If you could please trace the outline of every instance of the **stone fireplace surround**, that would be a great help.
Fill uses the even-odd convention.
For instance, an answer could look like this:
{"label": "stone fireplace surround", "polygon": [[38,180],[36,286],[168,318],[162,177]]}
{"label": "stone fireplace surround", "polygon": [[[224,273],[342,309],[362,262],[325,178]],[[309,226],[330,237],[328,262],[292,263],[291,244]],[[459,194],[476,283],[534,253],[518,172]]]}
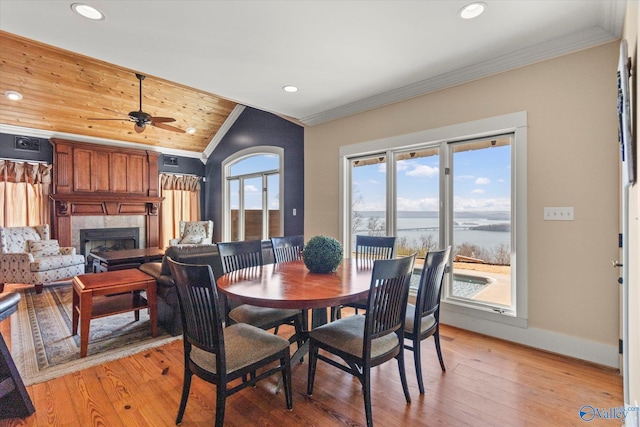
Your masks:
{"label": "stone fireplace surround", "polygon": [[145,217],[141,215],[124,215],[108,216],[73,216],[71,223],[72,246],[76,248],[76,253],[82,253],[85,249],[81,247],[80,236],[80,230],[93,229],[128,228],[139,228],[139,247],[143,248],[147,247],[145,239],[146,233],[145,229],[146,225]]}

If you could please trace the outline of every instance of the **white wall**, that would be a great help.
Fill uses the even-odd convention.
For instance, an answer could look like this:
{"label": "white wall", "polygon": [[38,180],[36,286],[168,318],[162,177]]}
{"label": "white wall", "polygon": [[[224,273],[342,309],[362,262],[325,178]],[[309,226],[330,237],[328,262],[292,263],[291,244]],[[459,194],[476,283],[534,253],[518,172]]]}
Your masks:
{"label": "white wall", "polygon": [[[630,189],[630,206],[629,221],[630,229],[628,240],[630,250],[629,281],[629,301],[628,310],[629,314],[628,325],[629,329],[627,341],[625,347],[629,359],[628,374],[629,381],[626,385],[626,389],[629,399],[628,404],[638,407],[640,406],[640,225],[639,221],[640,211],[640,183]],[[628,41],[628,56],[632,57],[633,69],[632,76],[640,69],[637,64],[638,58],[637,48],[638,42],[638,29],[640,25],[640,11],[637,1],[628,1],[623,36]],[[638,77],[632,77],[631,82],[633,95],[638,96]],[[636,97],[635,106],[635,134],[639,132],[637,125],[639,122],[638,103]],[[640,165],[640,156],[636,150],[636,165]],[[635,425],[638,425],[638,418],[640,414],[636,414]],[[628,425],[632,425],[630,421]]]}
{"label": "white wall", "polygon": [[[619,187],[616,106],[616,71],[619,43],[615,42],[483,79],[310,128],[305,129],[305,236],[324,234],[339,238],[339,194],[338,151],[341,146],[437,128],[526,110],[528,119],[528,276],[529,326],[527,330],[496,331],[497,335],[546,348],[601,363],[617,366],[617,346],[619,331],[619,306],[617,272],[610,264],[617,256]],[[544,206],[574,206],[575,222],[542,221]]]}

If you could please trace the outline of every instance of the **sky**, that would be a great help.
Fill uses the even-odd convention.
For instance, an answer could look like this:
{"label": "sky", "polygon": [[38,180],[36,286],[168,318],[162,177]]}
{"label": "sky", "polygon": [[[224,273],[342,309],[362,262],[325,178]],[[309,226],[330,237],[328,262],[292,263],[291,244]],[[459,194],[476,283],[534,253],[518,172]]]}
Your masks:
{"label": "sky", "polygon": [[[268,154],[248,157],[237,162],[231,167],[231,175],[235,176],[253,173],[262,171],[279,170],[279,156],[275,155]],[[257,177],[245,180],[244,192],[245,198],[245,209],[262,209],[262,179]],[[277,177],[270,177],[268,183],[268,203],[269,209],[278,209],[279,205],[279,181]],[[237,185],[232,184],[231,189],[231,205],[232,209],[238,208],[238,196]]]}
{"label": "sky", "polygon": [[[510,145],[477,150],[461,151],[455,153],[453,162],[454,194],[454,211],[510,211]],[[397,211],[437,211],[439,206],[439,180],[440,174],[439,155],[426,156],[397,161]],[[385,211],[385,193],[386,163],[377,163],[372,165],[353,167],[353,185],[357,200],[355,210],[364,211]]]}
{"label": "sky", "polygon": [[[475,150],[459,151],[454,154],[453,166],[454,188],[454,211],[510,211],[510,162],[511,150],[509,145]],[[437,211],[439,207],[439,186],[440,168],[438,154],[397,161],[397,211]],[[385,211],[385,196],[386,162],[353,168],[353,185],[357,200],[354,208],[359,211]],[[237,162],[231,169],[232,176],[279,168],[279,158],[275,155],[263,155],[250,157]],[[253,178],[245,181],[245,209],[261,209],[261,179]],[[273,179],[269,184],[269,209],[277,209],[279,204],[279,180]],[[232,187],[232,207],[238,207],[237,186]]]}

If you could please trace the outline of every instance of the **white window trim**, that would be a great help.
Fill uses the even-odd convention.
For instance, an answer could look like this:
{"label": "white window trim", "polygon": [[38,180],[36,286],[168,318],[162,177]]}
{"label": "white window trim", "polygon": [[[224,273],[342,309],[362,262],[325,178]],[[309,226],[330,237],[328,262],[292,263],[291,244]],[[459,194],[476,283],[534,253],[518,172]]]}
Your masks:
{"label": "white window trim", "polygon": [[[341,163],[340,172],[340,227],[346,255],[350,253],[349,243],[350,211],[349,167],[351,157],[402,149],[408,149],[418,145],[441,143],[447,141],[474,139],[501,133],[514,133],[512,158],[516,169],[512,191],[512,203],[516,214],[512,219],[512,229],[516,236],[517,267],[514,273],[517,287],[516,298],[516,307],[517,317],[509,316],[492,311],[486,311],[458,304],[442,302],[441,319],[446,324],[474,330],[480,329],[486,333],[491,333],[493,323],[526,328],[528,324],[528,288],[527,279],[528,275],[527,260],[527,167],[526,157],[527,145],[527,113],[524,111],[448,126],[340,147],[339,154]],[[474,322],[483,321],[479,328],[474,327]]]}
{"label": "white window trim", "polygon": [[230,195],[227,183],[227,179],[230,174],[230,169],[231,165],[243,159],[257,155],[277,155],[279,158],[279,187],[280,201],[279,205],[280,215],[280,229],[284,231],[284,184],[285,180],[284,171],[284,148],[273,146],[253,146],[234,153],[225,159],[221,164],[222,171],[221,178],[222,198],[223,204],[222,219],[221,224],[223,241],[229,241],[231,238],[230,228],[226,225],[230,224],[229,210],[230,202]]}

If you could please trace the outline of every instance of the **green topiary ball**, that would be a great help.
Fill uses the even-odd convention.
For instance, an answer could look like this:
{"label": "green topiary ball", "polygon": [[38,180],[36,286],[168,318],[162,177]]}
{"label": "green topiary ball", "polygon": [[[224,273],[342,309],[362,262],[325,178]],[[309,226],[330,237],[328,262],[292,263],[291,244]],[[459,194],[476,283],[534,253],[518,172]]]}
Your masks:
{"label": "green topiary ball", "polygon": [[304,262],[308,269],[314,273],[330,273],[336,270],[343,258],[343,250],[339,241],[331,237],[318,235],[311,238],[305,245],[302,253]]}

